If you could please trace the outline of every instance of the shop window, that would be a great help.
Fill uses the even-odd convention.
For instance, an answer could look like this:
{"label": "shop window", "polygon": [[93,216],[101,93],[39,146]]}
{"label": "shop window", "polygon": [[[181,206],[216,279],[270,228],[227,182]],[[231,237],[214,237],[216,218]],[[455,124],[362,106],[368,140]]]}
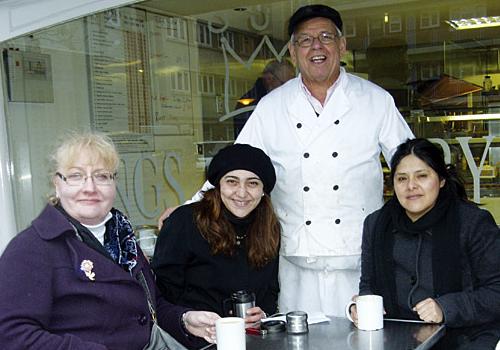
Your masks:
{"label": "shop window", "polygon": [[244,55],[250,55],[253,51],[255,47],[255,42],[254,38],[247,36],[243,36],[242,39],[241,53]]}
{"label": "shop window", "polygon": [[394,33],[401,32],[402,30],[402,22],[401,15],[392,15],[392,13],[389,17],[389,31],[390,33]]}
{"label": "shop window", "polygon": [[[50,191],[45,177],[30,175],[47,173],[45,158],[50,151],[51,142],[67,129],[93,129],[109,133],[117,143],[124,163],[121,169],[117,205],[137,224],[153,224],[165,207],[181,204],[195,192],[204,179],[206,163],[221,146],[234,141],[232,113],[237,100],[252,87],[268,62],[285,53],[288,38],[285,28],[286,18],[298,5],[294,2],[261,2],[263,12],[270,11],[269,24],[264,30],[253,27],[250,19],[255,8],[236,13],[232,7],[208,2],[198,4],[190,2],[146,1],[71,21],[2,43],[7,62],[3,62],[7,75],[4,79],[7,124],[13,172],[21,175],[15,178],[16,219],[20,228],[26,226],[43,206],[45,197]],[[495,42],[500,36],[500,27],[478,30],[455,32],[441,24],[445,17],[466,18],[495,14],[498,9],[495,2],[464,0],[457,6],[449,2],[434,6],[421,0],[413,3],[391,1],[375,6],[356,2],[344,2],[340,12],[344,18],[343,34],[348,40],[349,53],[343,58],[349,71],[376,82],[392,94],[402,114],[407,118],[417,110],[422,119],[418,124],[413,117],[408,119],[417,136],[447,139],[456,156],[452,160],[466,176],[469,197],[474,186],[481,188],[481,201],[500,202],[500,177],[482,177],[480,185],[474,183],[457,137],[469,136],[474,160],[482,155],[485,143],[477,138],[488,135],[495,137],[488,155],[490,165],[500,172],[500,119],[498,112],[500,106],[498,52]],[[18,81],[20,69],[7,65],[16,56],[37,64],[22,72],[24,81]],[[488,95],[481,92],[485,74],[490,75],[494,85]],[[500,204],[486,204],[485,208],[497,210],[495,216],[500,223]],[[457,85],[475,88],[455,97]],[[369,61],[368,48],[379,53],[379,61]],[[265,35],[272,44],[255,50]],[[220,46],[221,37],[225,39],[236,55]],[[441,121],[456,114],[458,121]],[[426,105],[422,92],[429,91]],[[445,74],[450,76],[445,85],[442,78]],[[429,87],[434,81],[439,82],[433,90]],[[384,21],[384,13],[389,13],[388,22]],[[252,56],[252,67],[245,66]],[[484,115],[491,115],[491,120],[483,120]]]}
{"label": "shop window", "polygon": [[356,23],[354,19],[345,19],[343,23],[343,35],[347,38],[356,37]]}
{"label": "shop window", "polygon": [[197,22],[196,25],[197,38],[197,42],[200,46],[211,47],[212,47],[212,39],[208,24],[199,22]]}
{"label": "shop window", "polygon": [[218,75],[214,75],[214,90],[216,95],[221,96],[224,94],[224,88],[225,80],[224,76]]}
{"label": "shop window", "polygon": [[198,91],[200,94],[211,95],[215,95],[215,79],[214,75],[204,74],[199,74],[198,79]]}
{"label": "shop window", "polygon": [[228,95],[233,98],[240,96],[238,94],[237,84],[235,79],[230,79],[229,82],[229,88]]}
{"label": "shop window", "polygon": [[235,43],[235,37],[234,32],[227,30],[221,34],[221,39],[223,36],[227,42],[229,46],[233,49],[235,49],[236,48]]}
{"label": "shop window", "polygon": [[179,72],[175,72],[171,74],[171,79],[172,89],[176,91],[183,92],[189,92],[191,91],[190,86],[190,76],[189,72],[185,71],[181,71]]}
{"label": "shop window", "polygon": [[426,29],[439,27],[440,18],[439,11],[437,10],[432,10],[427,11],[422,11],[420,15],[420,28],[422,29]]}
{"label": "shop window", "polygon": [[375,39],[379,37],[383,37],[384,33],[384,28],[383,15],[381,18],[377,17],[378,18],[372,18],[368,20],[368,35],[371,39]]}
{"label": "shop window", "polygon": [[163,17],[163,19],[166,23],[167,25],[167,29],[166,33],[168,38],[184,41],[188,40],[187,39],[187,34],[186,36],[187,29],[187,25],[186,21],[180,18],[176,17]]}
{"label": "shop window", "polygon": [[429,80],[438,78],[441,74],[441,65],[435,62],[431,63],[422,64],[421,67],[421,72],[420,76],[421,80]]}

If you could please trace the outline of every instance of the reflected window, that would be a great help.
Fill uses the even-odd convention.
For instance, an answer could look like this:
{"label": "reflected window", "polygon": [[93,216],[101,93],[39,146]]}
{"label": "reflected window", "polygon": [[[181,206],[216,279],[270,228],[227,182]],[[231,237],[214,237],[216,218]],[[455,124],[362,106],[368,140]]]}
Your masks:
{"label": "reflected window", "polygon": [[435,28],[439,27],[440,23],[440,19],[439,12],[438,10],[429,10],[427,11],[422,11],[420,14],[420,28],[423,29]]}
{"label": "reflected window", "polygon": [[389,32],[392,33],[397,33],[402,31],[402,22],[401,15],[395,15],[391,14],[389,17]]}
{"label": "reflected window", "polygon": [[[25,227],[41,209],[50,190],[47,179],[30,175],[47,173],[46,155],[50,152],[51,142],[67,129],[89,128],[109,134],[117,144],[123,160],[118,183],[119,191],[116,206],[124,211],[137,225],[153,223],[164,208],[182,203],[198,190],[204,179],[206,166],[217,151],[233,141],[261,98],[296,75],[296,68],[288,60],[286,24],[299,3],[286,1],[265,1],[234,9],[230,2],[190,1],[161,1],[153,0],[109,10],[48,28],[2,43],[7,124],[15,187],[16,214],[20,228]],[[417,136],[442,139],[450,150],[450,158],[466,181],[469,198],[477,197],[500,220],[500,50],[498,46],[500,27],[454,30],[445,20],[500,15],[500,1],[466,0],[458,2],[419,1],[345,2],[338,8],[343,18],[348,52],[341,58],[346,71],[377,84],[391,94],[398,108]],[[285,73],[273,69],[280,66],[287,68]],[[471,137],[466,145],[460,137]]]}
{"label": "reflected window", "polygon": [[345,19],[343,23],[343,35],[347,38],[351,38],[356,37],[356,23],[354,19]]}

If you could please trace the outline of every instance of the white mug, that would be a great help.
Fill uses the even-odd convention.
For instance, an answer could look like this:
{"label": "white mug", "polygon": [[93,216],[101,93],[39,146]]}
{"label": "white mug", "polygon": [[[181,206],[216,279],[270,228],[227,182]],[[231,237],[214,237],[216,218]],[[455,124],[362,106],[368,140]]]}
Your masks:
{"label": "white mug", "polygon": [[377,330],[383,328],[383,297],[376,295],[364,295],[357,298],[356,302],[351,302],[346,308],[346,317],[353,323],[349,310],[352,305],[356,305],[358,320],[357,327],[361,330]]}
{"label": "white mug", "polygon": [[221,318],[216,321],[216,332],[217,350],[246,350],[245,324],[245,320],[243,318],[235,317],[224,317],[226,318]]}

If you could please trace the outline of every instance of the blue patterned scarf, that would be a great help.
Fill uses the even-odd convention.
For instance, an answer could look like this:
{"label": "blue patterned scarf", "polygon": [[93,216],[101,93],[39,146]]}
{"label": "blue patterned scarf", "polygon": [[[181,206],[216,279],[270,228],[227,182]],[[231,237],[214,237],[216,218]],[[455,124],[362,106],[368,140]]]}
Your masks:
{"label": "blue patterned scarf", "polygon": [[104,237],[104,247],[89,230],[65,211],[59,203],[54,207],[59,210],[73,225],[77,230],[79,239],[96,251],[111,259],[126,271],[132,273],[132,269],[137,265],[137,244],[130,221],[119,210],[112,208],[111,210],[112,218],[105,223],[106,231]]}
{"label": "blue patterned scarf", "polygon": [[112,218],[106,222],[106,232],[104,236],[104,247],[114,261],[125,270],[131,272],[137,263],[137,244],[130,221],[119,211],[115,208],[111,209]]}

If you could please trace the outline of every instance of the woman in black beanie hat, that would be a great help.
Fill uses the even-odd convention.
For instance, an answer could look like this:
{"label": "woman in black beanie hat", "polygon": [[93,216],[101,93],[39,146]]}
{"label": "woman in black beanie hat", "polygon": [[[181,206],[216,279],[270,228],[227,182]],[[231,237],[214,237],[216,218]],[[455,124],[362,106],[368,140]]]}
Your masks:
{"label": "woman in black beanie hat", "polygon": [[169,301],[199,310],[213,311],[222,316],[229,315],[223,302],[236,291],[245,290],[255,293],[256,306],[247,311],[246,323],[258,322],[266,313],[274,313],[277,308],[277,300],[279,291],[278,280],[278,257],[280,234],[280,226],[271,204],[270,195],[276,181],[275,171],[270,159],[262,150],[245,144],[235,144],[221,150],[213,157],[207,172],[207,178],[214,188],[206,191],[201,201],[178,207],[166,220],[161,230],[156,246],[152,264],[157,277],[157,283],[164,297]]}

